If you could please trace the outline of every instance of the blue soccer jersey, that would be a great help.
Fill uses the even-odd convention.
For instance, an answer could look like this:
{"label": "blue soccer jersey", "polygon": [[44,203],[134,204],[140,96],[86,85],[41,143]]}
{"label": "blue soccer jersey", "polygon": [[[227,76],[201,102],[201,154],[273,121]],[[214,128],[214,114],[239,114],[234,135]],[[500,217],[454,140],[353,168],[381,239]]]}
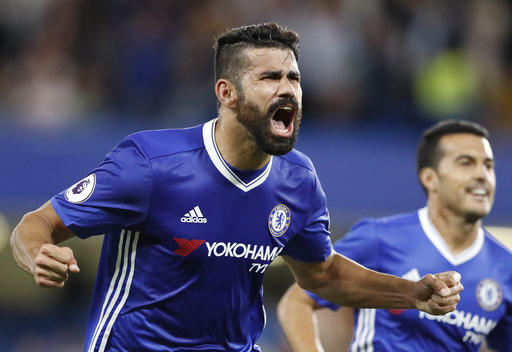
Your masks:
{"label": "blue soccer jersey", "polygon": [[[354,331],[350,351],[356,352],[371,351],[478,351],[485,338],[492,350],[512,352],[512,254],[483,229],[480,230],[474,243],[462,253],[454,255],[450,252],[446,243],[429,219],[426,207],[413,213],[378,219],[365,219],[357,223],[345,237],[336,242],[334,246],[336,251],[372,269],[417,281],[425,274],[453,270],[461,273],[464,290],[456,310],[443,316],[435,316],[414,310],[356,309]],[[338,309],[335,305],[309,293],[320,305],[334,309]]]}
{"label": "blue soccer jersey", "polygon": [[262,302],[262,279],[267,266],[281,253],[302,261],[323,261],[331,252],[325,196],[310,160],[295,149],[283,157],[272,157],[266,167],[249,175],[240,175],[223,160],[216,146],[214,134],[216,119],[203,125],[187,129],[140,132],[125,138],[106,158],[102,164],[84,179],[52,199],[52,205],[66,226],[81,238],[105,233],[85,343],[84,351],[259,351],[256,341],[265,325],[265,314]]}

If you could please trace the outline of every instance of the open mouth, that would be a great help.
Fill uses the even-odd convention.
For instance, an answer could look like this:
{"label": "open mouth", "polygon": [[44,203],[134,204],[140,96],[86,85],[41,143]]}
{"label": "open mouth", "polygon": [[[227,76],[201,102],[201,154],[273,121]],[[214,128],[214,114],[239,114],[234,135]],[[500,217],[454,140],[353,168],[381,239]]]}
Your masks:
{"label": "open mouth", "polygon": [[272,134],[283,137],[288,137],[292,136],[294,129],[293,122],[295,118],[297,112],[297,108],[292,105],[286,105],[278,108],[274,113],[271,119],[271,124]]}
{"label": "open mouth", "polygon": [[466,191],[472,196],[477,199],[481,200],[486,199],[489,195],[489,191],[483,187],[468,187]]}

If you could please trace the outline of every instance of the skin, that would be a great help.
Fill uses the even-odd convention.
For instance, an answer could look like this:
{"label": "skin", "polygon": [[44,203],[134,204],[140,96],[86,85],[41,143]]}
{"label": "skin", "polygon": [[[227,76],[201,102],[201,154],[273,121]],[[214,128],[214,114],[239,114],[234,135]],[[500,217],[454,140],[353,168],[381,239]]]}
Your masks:
{"label": "skin", "polygon": [[[494,200],[496,181],[492,149],[487,139],[469,133],[448,134],[440,138],[438,146],[442,153],[442,157],[436,168],[423,168],[419,174],[420,182],[426,187],[428,199],[427,204],[430,219],[446,242],[454,255],[463,251],[473,243],[482,224],[482,219],[490,212]],[[321,339],[320,331],[335,341],[338,350],[347,350],[352,338],[354,309],[343,307],[334,312],[320,306],[295,283],[289,289],[278,304],[278,316],[282,327],[292,347],[295,352],[315,352],[324,351],[321,341],[326,342],[325,338]],[[324,316],[323,319],[337,322],[329,325],[315,316],[321,312]],[[470,191],[480,189],[485,191],[483,195],[475,195]]]}
{"label": "skin", "polygon": [[[265,166],[270,159],[270,154],[266,153],[258,144],[254,138],[253,134],[242,121],[247,120],[265,121],[267,123],[262,126],[269,138],[281,137],[272,129],[269,119],[266,115],[273,110],[273,106],[283,100],[283,105],[293,105],[288,101],[294,101],[298,111],[302,109],[302,90],[300,84],[300,75],[296,60],[291,52],[284,50],[265,48],[256,48],[247,50],[248,64],[241,79],[242,95],[228,79],[219,79],[216,84],[215,91],[218,99],[221,103],[219,110],[219,121],[216,125],[216,143],[224,159],[231,165],[239,169],[246,170],[259,169]],[[299,123],[296,118],[293,132],[296,136]],[[248,111],[247,105],[251,105],[256,111]],[[241,98],[245,104],[240,106]],[[294,146],[292,144],[288,151]]]}
{"label": "skin", "polygon": [[[216,141],[223,158],[234,167],[244,170],[259,169],[265,166],[271,156],[265,151],[247,126],[246,119],[266,116],[280,99],[297,101],[296,109],[301,109],[302,95],[298,65],[290,50],[262,48],[245,49],[248,60],[241,79],[243,94],[242,105],[240,95],[231,81],[219,78],[215,86],[215,92],[220,103],[219,121],[216,125]],[[401,308],[417,308],[433,314],[443,314],[455,309],[462,287],[459,274],[450,271],[437,277],[427,275],[417,283],[372,271],[336,253],[332,253],[324,262],[307,263],[284,257],[299,285],[339,304],[347,306]],[[11,241],[14,256],[21,267],[34,275],[37,283],[44,287],[63,287],[69,272],[77,272],[76,262],[69,248],[55,246],[72,235],[56,214],[50,203],[46,203],[43,207],[25,216],[12,234]],[[264,129],[270,144],[279,137],[289,138],[296,134],[298,121],[285,131],[278,128],[268,119],[263,119]],[[247,103],[253,105],[256,109],[244,109]],[[249,112],[249,115],[239,116],[241,112]]]}
{"label": "skin", "polygon": [[14,257],[17,263],[22,269],[31,274],[38,285],[44,288],[58,288],[63,287],[68,279],[68,273],[78,273],[80,270],[77,263],[71,248],[65,246],[61,247],[56,245],[62,242],[74,236],[74,235],[63,223],[49,202],[48,202],[36,210],[26,214],[18,225],[14,229],[10,239],[10,243]]}
{"label": "skin", "polygon": [[[420,171],[420,180],[427,189],[429,215],[432,221],[454,254],[460,253],[472,244],[482,223],[482,218],[490,212],[494,201],[496,182],[492,149],[487,139],[469,133],[444,135],[438,145],[443,152],[443,156],[437,168],[425,168]],[[474,195],[471,191],[475,189],[481,189],[485,191],[485,195]]]}

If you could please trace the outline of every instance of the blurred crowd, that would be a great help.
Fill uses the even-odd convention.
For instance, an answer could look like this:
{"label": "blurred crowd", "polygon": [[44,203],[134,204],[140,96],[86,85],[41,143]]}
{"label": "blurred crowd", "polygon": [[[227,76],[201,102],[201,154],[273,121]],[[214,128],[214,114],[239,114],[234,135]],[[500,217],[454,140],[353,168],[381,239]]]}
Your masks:
{"label": "blurred crowd", "polygon": [[260,22],[275,21],[299,32],[303,44],[300,66],[303,76],[305,116],[312,119],[340,122],[396,122],[413,124],[452,117],[463,117],[480,121],[490,127],[507,128],[512,127],[512,3],[504,0],[325,0],[309,1],[287,0],[192,0],[188,1],[166,0],[129,1],[123,0],[42,0],[34,1],[2,0],[0,11],[0,119],[44,129],[65,126],[87,119],[153,120],[168,126],[174,121],[201,122],[216,115],[213,90],[212,46],[215,35],[229,27]]}
{"label": "blurred crowd", "polygon": [[[23,129],[14,139],[35,138],[24,128],[45,131],[60,130],[91,122],[113,126],[131,122],[149,127],[175,127],[203,122],[216,115],[212,47],[215,35],[230,27],[261,22],[275,21],[297,31],[301,35],[302,47],[299,62],[304,93],[304,115],[306,120],[320,123],[378,125],[389,127],[398,124],[422,127],[446,118],[465,118],[480,122],[492,130],[512,131],[512,2],[505,0],[218,0],[143,0],[0,0],[0,141],[11,125]],[[10,283],[0,291],[0,351],[71,351],[80,349],[95,269],[100,244],[81,250],[84,275],[75,277],[68,290],[44,294],[16,268],[4,237],[0,236],[0,260],[4,281]],[[11,145],[9,140],[3,144],[4,165],[25,170],[7,180],[3,195],[5,211],[54,189],[33,185],[34,174],[41,180],[55,179],[65,172],[52,172],[60,164],[38,152],[48,139]],[[274,302],[293,278],[283,279],[288,272],[278,268],[266,274],[269,321],[261,342],[270,351],[288,351],[275,321]],[[331,188],[331,199],[337,196],[345,203],[355,202]],[[38,160],[54,165],[43,175]],[[79,135],[62,133],[61,139],[73,142]],[[369,195],[376,194],[368,181],[365,186]],[[89,158],[95,158],[101,147],[96,148]],[[500,191],[508,200],[506,185]],[[357,156],[350,158],[347,150],[344,158],[357,161]],[[69,306],[79,313],[69,316]],[[113,143],[110,138],[104,143],[109,146]],[[66,149],[56,156],[62,159]]]}

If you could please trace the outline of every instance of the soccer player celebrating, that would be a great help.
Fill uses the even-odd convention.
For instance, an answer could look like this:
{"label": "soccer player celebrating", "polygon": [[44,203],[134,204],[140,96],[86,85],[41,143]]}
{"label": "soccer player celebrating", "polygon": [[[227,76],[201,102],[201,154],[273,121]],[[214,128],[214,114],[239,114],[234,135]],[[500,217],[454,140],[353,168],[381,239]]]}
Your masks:
{"label": "soccer player celebrating", "polygon": [[281,324],[295,351],[323,351],[313,311],[326,307],[338,311],[334,317],[322,313],[326,320],[337,319],[337,325],[330,324],[327,335],[343,334],[340,326],[354,326],[350,351],[478,351],[485,339],[489,347],[498,351],[512,351],[512,254],[482,228],[482,219],[491,210],[495,192],[494,160],[486,129],[473,122],[451,120],[438,123],[424,132],[417,154],[417,168],[419,180],[427,195],[427,206],[411,213],[376,219],[364,219],[357,223],[345,237],[336,242],[334,247],[336,251],[372,269],[417,281],[424,272],[455,270],[463,275],[465,288],[456,311],[442,316],[434,316],[428,313],[408,310],[360,309],[341,308],[295,286],[291,287],[279,303],[278,313]]}
{"label": "soccer player celebrating", "polygon": [[459,274],[451,271],[435,275],[430,274],[415,282],[369,270],[333,252],[329,236],[325,196],[311,162],[305,155],[293,149],[301,119],[302,95],[298,65],[298,34],[273,23],[234,28],[219,36],[215,44],[215,92],[218,99],[218,117],[196,127],[178,130],[145,131],[128,136],[89,175],[36,210],[25,215],[12,234],[11,243],[15,259],[42,287],[63,287],[70,272],[75,273],[79,270],[71,248],[56,245],[74,235],[84,238],[105,233],[85,343],[85,351],[259,351],[256,341],[266,323],[262,302],[262,284],[264,271],[278,255],[282,255],[300,285],[337,304],[358,307],[415,308],[431,314],[443,314],[455,310],[462,287]]}

